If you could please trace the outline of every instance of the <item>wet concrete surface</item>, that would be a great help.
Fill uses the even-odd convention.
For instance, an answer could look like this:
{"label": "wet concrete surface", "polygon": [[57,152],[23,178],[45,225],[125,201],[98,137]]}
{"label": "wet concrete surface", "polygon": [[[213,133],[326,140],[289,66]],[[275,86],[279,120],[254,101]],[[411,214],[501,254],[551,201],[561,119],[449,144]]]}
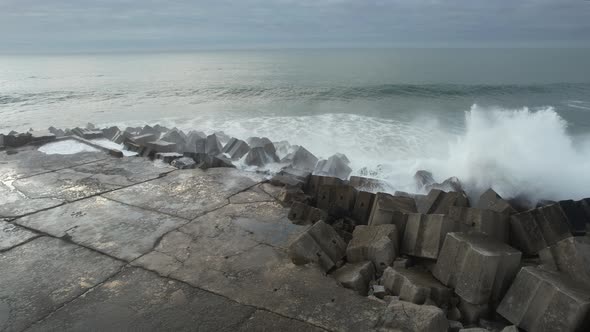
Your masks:
{"label": "wet concrete surface", "polygon": [[[178,170],[138,157],[118,159],[99,153],[82,153],[71,155],[45,155],[30,147],[15,154],[0,153],[0,170],[8,170],[0,179],[8,195],[0,195],[0,331],[20,331],[28,328],[40,331],[134,330],[307,331],[331,330],[338,331],[379,329],[386,305],[343,288],[314,265],[294,266],[287,256],[287,243],[307,228],[293,224],[287,219],[288,210],[272,198],[279,190],[265,183],[262,175],[226,168],[203,170]],[[29,161],[37,161],[39,166],[30,165]]]}

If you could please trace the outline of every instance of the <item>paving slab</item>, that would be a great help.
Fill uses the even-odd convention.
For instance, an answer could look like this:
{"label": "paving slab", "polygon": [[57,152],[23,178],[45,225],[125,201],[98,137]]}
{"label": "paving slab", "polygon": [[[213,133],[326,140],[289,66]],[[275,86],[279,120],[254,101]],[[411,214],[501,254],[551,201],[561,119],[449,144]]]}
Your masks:
{"label": "paving slab", "polygon": [[255,314],[256,308],[242,305],[224,298],[157,275],[155,273],[135,268],[127,268],[86,295],[75,300],[59,310],[54,314],[34,326],[28,331],[234,331],[240,329],[245,321]]}
{"label": "paving slab", "polygon": [[122,159],[108,159],[75,167],[42,174],[14,181],[12,184],[15,188],[26,196],[33,199],[50,198],[72,201],[109,191],[133,184],[157,178],[164,174],[171,172],[174,168],[150,161],[143,158],[129,157]]}
{"label": "paving slab", "polygon": [[238,331],[253,331],[272,332],[276,331],[287,332],[319,332],[324,330],[302,322],[277,315],[268,311],[261,310],[257,310],[250,318],[239,327]]}
{"label": "paving slab", "polygon": [[65,155],[63,154],[46,154],[37,150],[37,147],[31,146],[27,146],[15,150],[5,151],[0,151],[0,181],[11,180],[22,178],[34,175],[56,170],[70,167],[107,158],[112,158],[103,152],[83,152]]}
{"label": "paving slab", "polygon": [[385,308],[385,304],[359,296],[354,291],[345,289],[334,279],[324,274],[316,264],[296,266],[291,262],[286,252],[289,241],[305,230],[304,226],[292,225],[286,216],[288,210],[277,203],[232,204],[196,219],[178,230],[164,236],[154,251],[132,263],[155,271],[164,276],[170,276],[190,284],[233,299],[241,303],[248,304],[332,330],[369,330],[375,327]]}
{"label": "paving slab", "polygon": [[0,182],[0,216],[5,217],[17,217],[43,210],[63,204],[63,200],[52,198],[30,198],[12,186],[12,180],[8,180],[4,182]]}
{"label": "paving slab", "polygon": [[234,195],[229,198],[230,203],[235,204],[239,204],[259,202],[273,202],[276,200],[272,196],[263,191],[258,185],[254,187],[247,190]]}
{"label": "paving slab", "polygon": [[100,251],[121,259],[130,261],[150,251],[159,237],[187,222],[186,220],[155,212],[127,205],[97,196],[72,203],[15,220],[17,224],[59,237],[66,237],[77,243]]}
{"label": "paving slab", "polygon": [[0,309],[0,331],[20,331],[54,311],[65,303],[74,299],[117,272],[121,268],[122,263],[87,249],[57,239],[46,237],[41,237],[6,252],[0,253]]}
{"label": "paving slab", "polygon": [[35,233],[13,224],[6,221],[0,220],[0,252],[5,251],[13,247],[39,236],[39,235]]}
{"label": "paving slab", "polygon": [[230,168],[213,168],[205,171],[199,169],[176,171],[162,178],[140,184],[105,194],[104,196],[127,204],[155,210],[188,219],[192,219],[228,204],[228,198],[253,186],[264,179],[260,174],[246,172]]}

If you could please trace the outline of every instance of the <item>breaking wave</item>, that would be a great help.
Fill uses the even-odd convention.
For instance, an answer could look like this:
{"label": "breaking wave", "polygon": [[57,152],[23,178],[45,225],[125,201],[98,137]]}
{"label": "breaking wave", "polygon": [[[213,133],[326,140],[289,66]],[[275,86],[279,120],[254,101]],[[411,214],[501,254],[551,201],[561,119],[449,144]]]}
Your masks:
{"label": "breaking wave", "polygon": [[537,110],[519,109],[485,108],[474,105],[465,114],[465,123],[452,127],[444,126],[434,118],[419,118],[409,122],[350,114],[328,114],[308,116],[278,117],[274,116],[239,119],[216,117],[195,119],[191,122],[179,123],[171,119],[165,124],[185,129],[222,130],[231,135],[244,139],[251,136],[266,136],[275,141],[287,140],[292,144],[303,145],[318,156],[325,158],[337,152],[345,153],[352,162],[353,174],[366,174],[388,181],[395,190],[416,192],[413,176],[417,170],[424,169],[433,172],[436,180],[441,181],[451,176],[456,176],[461,180],[470,196],[474,198],[491,186],[504,197],[525,197],[533,201],[541,199],[577,199],[590,196],[590,142],[581,138],[575,139],[567,133],[567,122],[550,107]]}

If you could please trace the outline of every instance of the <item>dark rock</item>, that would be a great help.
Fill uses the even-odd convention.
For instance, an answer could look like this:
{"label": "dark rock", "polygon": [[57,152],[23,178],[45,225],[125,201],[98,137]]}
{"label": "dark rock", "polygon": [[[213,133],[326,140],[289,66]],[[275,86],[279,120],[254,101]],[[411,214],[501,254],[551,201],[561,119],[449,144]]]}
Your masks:
{"label": "dark rock", "polygon": [[379,299],[384,299],[386,295],[386,291],[384,286],[376,284],[373,284],[371,288],[372,288],[372,292],[371,290],[372,295]]}
{"label": "dark rock", "polygon": [[240,159],[251,149],[246,142],[235,138],[231,138],[227,144],[226,144],[222,150],[222,153],[227,154],[231,160],[236,160]]}

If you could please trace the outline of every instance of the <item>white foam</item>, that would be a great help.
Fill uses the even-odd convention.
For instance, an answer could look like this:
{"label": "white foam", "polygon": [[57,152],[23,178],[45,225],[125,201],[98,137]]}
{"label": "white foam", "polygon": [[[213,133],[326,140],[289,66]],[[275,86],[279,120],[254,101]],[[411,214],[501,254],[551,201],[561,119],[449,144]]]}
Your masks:
{"label": "white foam", "polygon": [[123,144],[118,144],[112,141],[105,138],[98,138],[100,139],[95,139],[91,140],[92,142],[105,148],[118,150],[122,152],[124,156],[136,156],[138,153],[132,151],[126,150]]}
{"label": "white foam", "polygon": [[265,136],[274,141],[286,140],[293,144],[302,145],[320,158],[326,158],[337,152],[345,153],[350,160],[353,174],[360,174],[363,167],[372,172],[371,176],[390,182],[392,191],[396,190],[416,192],[413,176],[417,170],[424,169],[431,171],[438,182],[452,176],[458,176],[473,199],[490,186],[505,197],[526,196],[532,200],[543,199],[577,199],[590,196],[590,139],[574,142],[567,132],[567,123],[550,107],[533,111],[526,108],[520,109],[482,108],[475,105],[465,113],[465,122],[457,121],[456,127],[449,127],[432,118],[419,118],[409,121],[371,117],[354,114],[326,114],[310,116],[269,116],[237,118],[220,115],[199,117],[189,121],[185,119],[165,119],[161,123],[169,127],[176,126],[184,130],[202,130],[208,133],[221,130],[230,135],[244,140],[252,136]]}
{"label": "white foam", "polygon": [[78,153],[83,152],[99,152],[99,150],[93,147],[75,140],[63,140],[59,141],[50,143],[43,145],[38,148],[38,151],[42,152],[46,154],[61,154],[66,155]]}

